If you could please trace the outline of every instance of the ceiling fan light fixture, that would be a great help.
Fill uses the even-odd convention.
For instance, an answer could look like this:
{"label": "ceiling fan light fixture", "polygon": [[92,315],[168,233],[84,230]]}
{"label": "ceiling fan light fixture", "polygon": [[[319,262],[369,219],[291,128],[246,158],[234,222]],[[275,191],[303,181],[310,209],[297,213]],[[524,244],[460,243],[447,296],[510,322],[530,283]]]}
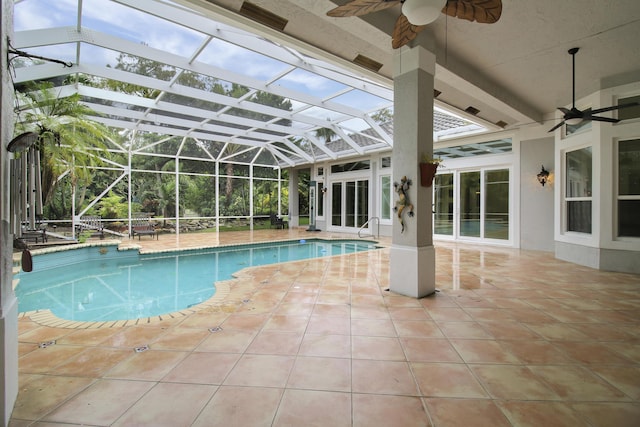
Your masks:
{"label": "ceiling fan light fixture", "polygon": [[445,5],[447,0],[405,0],[402,6],[402,12],[411,24],[416,25],[425,25],[429,24],[437,19],[441,13]]}
{"label": "ceiling fan light fixture", "polygon": [[570,118],[566,120],[565,121],[566,124],[571,126],[575,126],[581,123],[584,120],[580,117],[575,117],[577,118]]}

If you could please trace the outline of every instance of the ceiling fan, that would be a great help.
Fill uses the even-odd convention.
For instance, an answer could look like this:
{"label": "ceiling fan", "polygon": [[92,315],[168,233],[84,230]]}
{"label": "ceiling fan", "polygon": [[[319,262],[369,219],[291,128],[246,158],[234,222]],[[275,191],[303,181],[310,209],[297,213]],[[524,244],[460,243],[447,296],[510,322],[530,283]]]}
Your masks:
{"label": "ceiling fan", "polygon": [[573,86],[572,105],[571,109],[560,107],[557,109],[563,113],[562,121],[549,130],[549,132],[554,131],[566,123],[570,125],[576,125],[583,121],[597,121],[614,123],[618,123],[620,119],[596,116],[594,114],[616,110],[640,105],[638,102],[606,107],[593,110],[580,110],[576,108],[575,103],[575,56],[579,49],[577,46],[568,50],[568,52],[572,57],[572,82]]}
{"label": "ceiling fan", "polygon": [[396,49],[405,45],[415,38],[419,32],[425,29],[426,25],[436,20],[441,12],[453,17],[481,23],[496,23],[501,16],[502,6],[501,0],[354,0],[328,11],[327,15],[333,17],[344,17],[359,16],[383,10],[402,4],[402,14],[397,18],[392,36],[392,47]]}

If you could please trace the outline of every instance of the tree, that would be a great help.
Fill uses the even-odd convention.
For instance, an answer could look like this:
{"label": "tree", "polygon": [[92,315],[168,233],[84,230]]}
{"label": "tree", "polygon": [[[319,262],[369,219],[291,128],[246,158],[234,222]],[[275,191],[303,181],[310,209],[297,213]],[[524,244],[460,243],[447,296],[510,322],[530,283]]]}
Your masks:
{"label": "tree", "polygon": [[15,128],[17,134],[25,132],[35,132],[38,136],[36,146],[40,154],[42,181],[43,205],[47,205],[52,201],[55,190],[60,183],[60,177],[68,171],[73,185],[81,184],[85,186],[91,182],[92,176],[90,169],[101,163],[99,155],[106,154],[106,143],[112,136],[108,128],[90,118],[95,112],[80,102],[80,95],[76,94],[66,97],[59,97],[51,83],[43,82],[22,93],[18,92],[19,110]]}
{"label": "tree", "polygon": [[389,122],[393,120],[393,114],[390,108],[385,108],[383,109],[378,111],[372,114],[371,117],[375,122],[380,124]]}
{"label": "tree", "polygon": [[320,128],[315,131],[315,136],[323,140],[327,143],[334,139],[337,135],[334,130],[333,130],[329,128]]}

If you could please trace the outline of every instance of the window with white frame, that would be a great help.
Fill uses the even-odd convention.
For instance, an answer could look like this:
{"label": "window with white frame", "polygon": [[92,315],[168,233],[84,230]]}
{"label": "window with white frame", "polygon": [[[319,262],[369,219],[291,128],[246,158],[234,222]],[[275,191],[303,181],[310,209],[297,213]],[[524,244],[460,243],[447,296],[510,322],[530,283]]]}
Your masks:
{"label": "window with white frame", "polygon": [[569,232],[592,233],[592,147],[586,147],[581,149],[566,152],[565,157],[566,182],[565,193],[565,230]]}
{"label": "window with white frame", "polygon": [[618,105],[622,105],[637,104],[634,106],[626,107],[618,110],[617,117],[621,121],[640,118],[640,95],[635,95],[637,96],[625,97],[618,99]]}
{"label": "window with white frame", "polygon": [[392,210],[392,190],[391,175],[384,175],[380,177],[381,181],[380,189],[380,219],[384,221],[385,220],[391,220]]}
{"label": "window with white frame", "polygon": [[618,219],[617,228],[617,233],[618,237],[640,237],[640,139],[618,141],[618,181],[617,204],[617,215]]}

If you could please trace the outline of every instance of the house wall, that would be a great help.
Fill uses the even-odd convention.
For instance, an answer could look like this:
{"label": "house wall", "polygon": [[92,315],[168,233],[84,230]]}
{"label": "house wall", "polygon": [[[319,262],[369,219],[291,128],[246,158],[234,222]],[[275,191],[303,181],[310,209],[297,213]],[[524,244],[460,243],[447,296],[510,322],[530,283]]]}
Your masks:
{"label": "house wall", "polygon": [[[553,229],[554,219],[554,211],[553,207],[556,170],[554,163],[554,137],[523,140],[520,145],[520,210],[521,214],[520,229],[520,248],[529,250],[554,251],[555,246]],[[543,165],[550,173],[550,179],[544,187],[538,182],[536,176]]]}
{"label": "house wall", "polygon": [[[592,147],[592,233],[574,233],[566,231],[564,221],[566,214],[565,210],[563,185],[558,181],[555,190],[555,253],[557,258],[598,269],[634,273],[640,273],[640,238],[617,237],[617,144],[619,140],[640,139],[640,117],[615,124],[593,121],[590,129],[568,136],[563,134],[562,128],[556,131],[555,148],[555,161],[563,181],[567,173],[564,163],[566,152],[584,147]],[[591,107],[595,108],[617,104],[618,98],[640,95],[640,82],[600,90],[578,101],[576,106],[581,109]]]}
{"label": "house wall", "polygon": [[0,338],[1,345],[0,352],[0,422],[3,426],[7,426],[18,392],[18,324],[17,320],[18,308],[12,285],[13,277],[13,237],[11,233],[9,209],[9,160],[12,155],[5,149],[12,137],[13,126],[12,102],[13,98],[12,85],[7,62],[7,56],[3,54],[8,50],[7,38],[12,35],[13,11],[13,1],[7,0],[2,0],[0,14],[0,35],[3,55],[0,56],[0,73],[1,79],[0,98],[2,114],[0,116],[0,260]]}

